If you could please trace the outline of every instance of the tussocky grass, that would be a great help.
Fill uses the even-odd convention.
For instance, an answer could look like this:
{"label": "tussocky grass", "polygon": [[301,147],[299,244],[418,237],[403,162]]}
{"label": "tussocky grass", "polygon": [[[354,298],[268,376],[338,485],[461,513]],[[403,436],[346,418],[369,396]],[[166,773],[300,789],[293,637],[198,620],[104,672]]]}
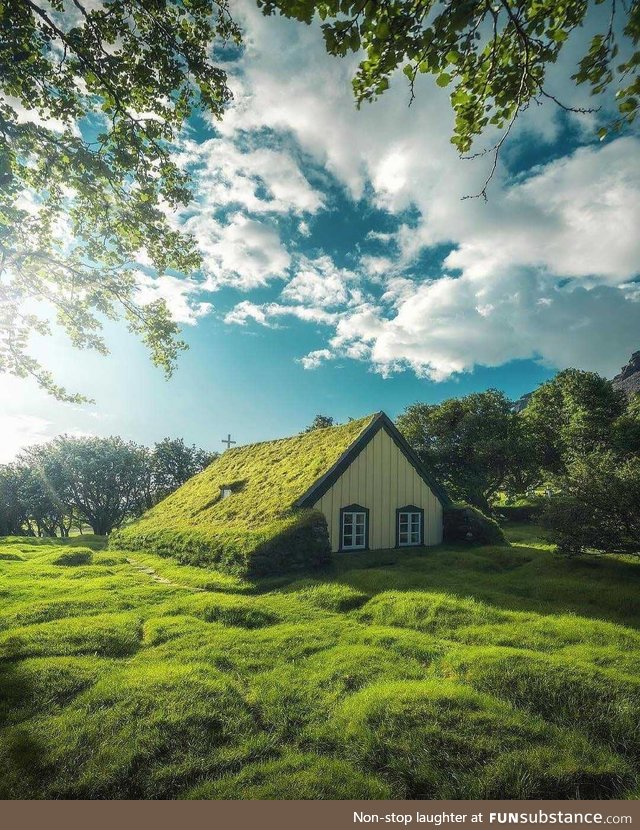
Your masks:
{"label": "tussocky grass", "polygon": [[640,751],[640,565],[614,558],[567,562],[554,556],[532,527],[510,529],[514,546],[371,552],[340,557],[321,576],[253,581],[138,551],[103,551],[104,540],[84,536],[81,540],[0,539],[0,798],[634,798],[639,793]]}

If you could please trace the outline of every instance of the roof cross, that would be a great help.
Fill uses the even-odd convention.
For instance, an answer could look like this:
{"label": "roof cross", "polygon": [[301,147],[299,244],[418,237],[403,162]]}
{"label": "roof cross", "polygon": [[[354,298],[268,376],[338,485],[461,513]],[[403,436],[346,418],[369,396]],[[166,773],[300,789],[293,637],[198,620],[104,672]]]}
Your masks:
{"label": "roof cross", "polygon": [[227,439],[221,439],[221,442],[226,444],[227,445],[227,449],[229,449],[232,444],[236,444],[237,442],[231,439],[231,436],[229,432]]}

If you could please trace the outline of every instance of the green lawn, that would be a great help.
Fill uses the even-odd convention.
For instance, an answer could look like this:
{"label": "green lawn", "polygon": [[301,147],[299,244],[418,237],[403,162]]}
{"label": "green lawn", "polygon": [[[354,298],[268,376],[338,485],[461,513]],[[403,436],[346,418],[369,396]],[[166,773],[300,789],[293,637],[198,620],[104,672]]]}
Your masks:
{"label": "green lawn", "polygon": [[65,541],[0,539],[0,798],[583,798],[640,797],[640,564],[610,559],[560,560],[539,540],[537,530],[523,526],[510,529],[512,547],[457,548],[345,555],[324,576],[251,582],[146,554],[103,550],[101,540],[89,536]]}

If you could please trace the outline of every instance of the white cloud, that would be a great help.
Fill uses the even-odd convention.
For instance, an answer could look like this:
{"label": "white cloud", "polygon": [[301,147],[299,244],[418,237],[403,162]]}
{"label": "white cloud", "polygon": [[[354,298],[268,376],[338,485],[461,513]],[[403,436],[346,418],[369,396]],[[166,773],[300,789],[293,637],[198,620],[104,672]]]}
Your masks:
{"label": "white cloud", "polygon": [[[355,110],[349,81],[355,64],[351,58],[341,61],[326,56],[319,29],[263,16],[251,3],[243,6],[249,51],[234,82],[238,99],[220,128],[226,138],[266,129],[295,138],[301,149],[342,183],[352,198],[399,216],[409,208],[416,218],[395,233],[368,232],[367,240],[393,244],[383,256],[364,251],[348,278],[327,260],[325,266],[291,268],[292,277],[276,303],[234,309],[229,318],[233,323],[251,319],[268,326],[279,316],[328,313],[335,332],[326,350],[367,361],[384,374],[404,367],[437,380],[480,364],[494,366],[515,358],[536,356],[554,366],[588,365],[610,373],[637,343],[640,315],[636,284],[640,259],[640,167],[640,140],[630,136],[581,148],[519,178],[511,176],[502,158],[489,191],[489,202],[461,198],[480,191],[492,160],[461,161],[449,141],[452,121],[447,92],[438,89],[430,78],[422,78],[415,105],[409,110],[405,81],[393,79],[391,88],[376,104]],[[550,104],[529,111],[520,124],[540,142],[558,135],[557,110]],[[552,70],[553,90],[568,104],[584,105],[586,92],[563,80],[570,75],[566,66]],[[427,249],[446,244],[454,249],[444,261],[438,280],[437,261],[421,276],[421,263]],[[517,147],[518,129],[509,147]],[[491,135],[480,140],[489,146]],[[568,58],[576,59],[573,45]]]}
{"label": "white cloud", "polygon": [[297,160],[289,153],[264,147],[242,151],[232,140],[225,138],[215,138],[199,144],[193,141],[186,141],[179,156],[181,165],[189,168],[195,176],[198,184],[197,199],[200,210],[216,210],[227,205],[236,205],[251,213],[282,214],[292,213],[297,215],[314,213],[323,206],[323,196],[311,186],[301,171]]}
{"label": "white cloud", "polygon": [[195,280],[187,278],[177,278],[169,275],[165,275],[155,278],[138,271],[136,279],[137,283],[137,301],[144,306],[161,298],[166,301],[169,311],[174,321],[190,325],[195,325],[198,319],[210,313],[213,309],[212,303],[195,299],[203,291],[203,285]]}
{"label": "white cloud", "polygon": [[324,362],[334,359],[334,354],[328,349],[313,350],[298,360],[303,366],[305,370],[312,370],[316,369]]}
{"label": "white cloud", "polygon": [[604,286],[594,289],[558,287],[548,277],[528,272],[519,273],[480,283],[471,276],[447,277],[420,285],[388,315],[382,307],[369,307],[339,321],[330,344],[334,350],[371,361],[377,371],[385,375],[408,367],[418,375],[437,381],[471,369],[476,365],[497,366],[514,358],[538,358],[552,366],[571,366],[594,369],[610,375],[616,367],[611,361],[611,353],[626,353],[629,344],[637,338],[640,303],[629,302],[620,289]]}
{"label": "white cloud", "polygon": [[225,224],[206,214],[195,214],[184,221],[184,229],[195,236],[204,258],[205,273],[207,278],[204,288],[213,292],[224,285],[231,285],[243,291],[266,285],[272,280],[286,278],[291,256],[281,241],[278,231],[270,225],[247,217],[237,212]]}
{"label": "white cloud", "polygon": [[328,325],[334,324],[338,320],[338,315],[319,308],[283,304],[275,302],[260,305],[247,301],[241,301],[224,317],[224,322],[228,324],[244,325],[250,320],[266,327],[275,327],[277,318],[290,316],[306,322],[310,322]]}
{"label": "white cloud", "polygon": [[361,301],[361,294],[357,286],[359,278],[355,273],[346,269],[337,268],[331,259],[327,256],[322,256],[316,259],[302,258],[298,267],[294,270],[295,274],[282,291],[283,300],[314,306],[325,307],[344,306],[353,304]]}

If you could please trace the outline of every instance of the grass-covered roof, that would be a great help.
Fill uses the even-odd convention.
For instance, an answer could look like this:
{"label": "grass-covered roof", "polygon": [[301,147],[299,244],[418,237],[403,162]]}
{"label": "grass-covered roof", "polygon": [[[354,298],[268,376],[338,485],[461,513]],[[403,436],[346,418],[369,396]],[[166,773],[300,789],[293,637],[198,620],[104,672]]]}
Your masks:
{"label": "grass-covered roof", "polygon": [[[145,514],[135,523],[114,535],[112,543],[113,547],[149,549],[195,561],[199,559],[230,565],[229,556],[234,561],[250,556],[252,551],[304,522],[310,511],[294,511],[295,503],[340,457],[372,422],[375,414],[342,425],[313,431],[288,438],[252,444],[227,450],[207,468]],[[222,499],[223,488],[231,488],[232,496]]]}

